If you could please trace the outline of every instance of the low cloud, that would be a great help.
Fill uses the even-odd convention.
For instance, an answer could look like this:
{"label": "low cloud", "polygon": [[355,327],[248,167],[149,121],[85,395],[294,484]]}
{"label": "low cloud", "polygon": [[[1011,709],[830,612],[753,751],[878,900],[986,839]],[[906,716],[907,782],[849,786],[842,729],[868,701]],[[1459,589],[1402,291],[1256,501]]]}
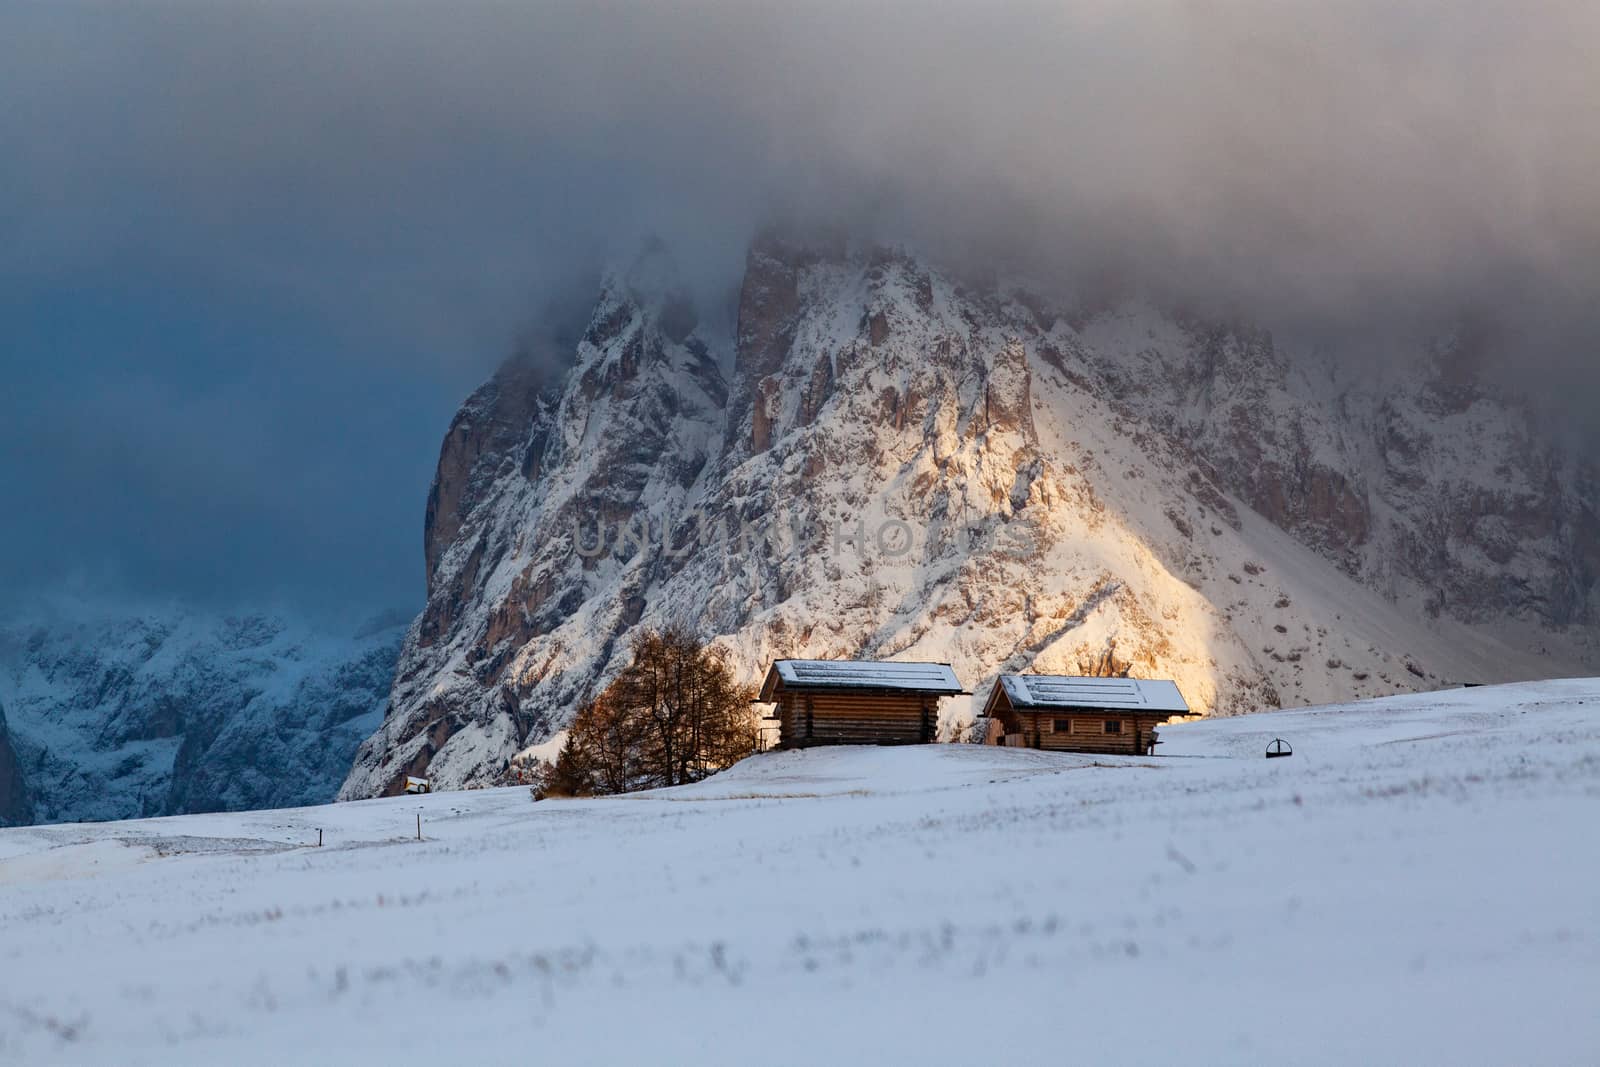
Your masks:
{"label": "low cloud", "polygon": [[[1495,323],[1495,363],[1572,404],[1595,396],[1600,282],[1600,7],[1590,3],[1319,2],[789,3],[768,2],[280,3],[7,5],[0,24],[0,281],[10,293],[11,352],[41,333],[30,309],[79,288],[104,293],[155,284],[194,321],[222,322],[242,305],[295,327],[322,351],[287,359],[193,344],[155,376],[178,407],[198,395],[186,381],[236,357],[291,370],[334,359],[343,377],[385,374],[390,388],[449,407],[544,309],[577,301],[599,263],[652,232],[667,240],[706,292],[732,285],[749,235],[773,219],[846,226],[866,236],[918,245],[956,262],[1013,262],[1072,284],[1112,276],[1219,313],[1250,315],[1356,351],[1473,321]],[[43,404],[76,374],[103,384],[118,358],[56,352]],[[270,477],[284,449],[267,446],[243,456],[227,478]],[[264,428],[334,409],[310,388],[301,409],[263,409]],[[414,433],[434,447],[441,414],[419,401]],[[334,437],[319,444],[367,463],[366,441]]]}

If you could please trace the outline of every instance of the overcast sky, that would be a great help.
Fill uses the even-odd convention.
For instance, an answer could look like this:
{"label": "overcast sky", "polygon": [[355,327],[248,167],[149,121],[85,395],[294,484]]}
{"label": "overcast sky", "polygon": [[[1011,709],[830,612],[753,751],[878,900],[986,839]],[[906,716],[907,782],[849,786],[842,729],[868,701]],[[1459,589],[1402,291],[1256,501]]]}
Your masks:
{"label": "overcast sky", "polygon": [[112,588],[212,600],[416,607],[421,599],[420,519],[439,439],[458,403],[550,308],[579,304],[597,263],[654,232],[667,240],[707,294],[732,284],[749,232],[769,218],[836,222],[956,258],[1002,255],[1063,273],[1112,267],[1187,300],[1341,335],[1425,334],[1471,311],[1505,325],[1506,355],[1555,396],[1593,398],[1600,260],[1600,5],[1576,2],[1017,3],[664,2],[88,4],[13,0],[0,7],[0,482],[0,591]]}

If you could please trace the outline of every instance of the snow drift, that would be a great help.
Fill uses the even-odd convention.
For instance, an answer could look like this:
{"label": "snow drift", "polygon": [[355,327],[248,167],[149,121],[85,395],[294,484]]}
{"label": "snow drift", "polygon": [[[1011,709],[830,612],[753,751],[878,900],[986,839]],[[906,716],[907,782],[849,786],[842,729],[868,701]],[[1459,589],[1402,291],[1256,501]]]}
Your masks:
{"label": "snow drift", "polygon": [[[1131,1062],[1585,1062],[1600,1048],[1600,1016],[1590,1009],[1600,941],[1592,815],[1600,742],[1600,679],[1458,690],[1169,726],[1161,756],[1092,758],[970,745],[821,749],[758,756],[696,786],[592,800],[532,802],[524,787],[391,798],[305,809],[0,831],[0,942],[11,981],[0,979],[0,1056],[34,1063],[444,1059],[741,1063],[914,1059],[934,1063],[1082,1058]],[[1293,759],[1261,758],[1273,736],[1292,740]]]}

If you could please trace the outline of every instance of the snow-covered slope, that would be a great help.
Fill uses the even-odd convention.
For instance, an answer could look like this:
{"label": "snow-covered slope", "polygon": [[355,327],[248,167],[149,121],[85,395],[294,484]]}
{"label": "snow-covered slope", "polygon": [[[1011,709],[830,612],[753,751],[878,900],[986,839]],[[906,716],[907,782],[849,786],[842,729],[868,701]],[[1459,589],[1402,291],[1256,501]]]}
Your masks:
{"label": "snow-covered slope", "polygon": [[[951,661],[966,684],[981,689],[1000,671],[1122,672],[1175,678],[1194,708],[1225,713],[1476,681],[1568,674],[1595,657],[1600,537],[1593,472],[1539,440],[1527,413],[1474,385],[1458,343],[1444,344],[1378,380],[1343,381],[1337,364],[1279,350],[1263,331],[1170,314],[1133,299],[1100,307],[1049,298],[1014,282],[966,282],[901,253],[767,241],[750,252],[733,338],[700,321],[656,248],[629,274],[611,274],[566,381],[546,390],[531,368],[512,363],[468,402],[447,436],[428,513],[429,600],[402,652],[389,720],[361,750],[341,795],[392,793],[410,772],[451,786],[492,781],[520,749],[547,739],[620,664],[636,627],[681,623],[724,645],[741,673],[754,680],[771,658],[883,657]],[[949,702],[952,730],[971,709]]]}
{"label": "snow-covered slope", "polygon": [[89,820],[319,802],[332,798],[359,742],[381,723],[404,623],[389,617],[351,634],[329,634],[285,617],[268,615],[218,616],[179,608],[108,610],[78,605],[31,621],[0,624],[0,824]]}
{"label": "snow-covered slope", "polygon": [[[533,803],[523,788],[389,798],[316,808],[0,831],[0,1060],[140,1063],[428,1060],[747,1063],[1019,1061],[1589,1063],[1600,1042],[1592,991],[1600,965],[1600,899],[1592,827],[1600,749],[1600,679],[1451,691],[1170,726],[1158,758],[1081,757],[968,745],[813,750],[758,756],[698,785],[625,797]],[[1274,735],[1294,743],[1292,759],[1261,758]]]}

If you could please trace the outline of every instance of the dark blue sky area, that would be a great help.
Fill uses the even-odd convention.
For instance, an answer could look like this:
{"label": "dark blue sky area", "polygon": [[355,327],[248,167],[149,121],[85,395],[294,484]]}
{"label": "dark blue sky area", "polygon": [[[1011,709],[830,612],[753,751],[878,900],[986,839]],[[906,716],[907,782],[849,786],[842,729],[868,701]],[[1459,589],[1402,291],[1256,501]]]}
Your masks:
{"label": "dark blue sky area", "polygon": [[585,118],[586,82],[608,77],[597,56],[558,73],[527,50],[559,56],[595,34],[564,30],[533,8],[463,17],[435,6],[31,4],[0,6],[0,612],[34,593],[157,595],[233,607],[262,603],[353,612],[422,604],[422,519],[439,443],[458,404],[557,307],[564,323],[591,301],[597,264],[705,197],[731,218],[733,198],[667,144],[694,144],[694,120],[673,129],[616,109]]}
{"label": "dark blue sky area", "polygon": [[273,600],[322,608],[415,607],[421,600],[421,517],[439,439],[457,403],[493,361],[493,350],[440,360],[439,353],[410,350],[403,331],[338,323],[271,294],[240,291],[229,280],[130,270],[9,292],[0,302],[5,337],[7,398],[0,427],[0,481],[8,486],[0,588],[22,593],[60,588],[179,597],[221,604]]}

